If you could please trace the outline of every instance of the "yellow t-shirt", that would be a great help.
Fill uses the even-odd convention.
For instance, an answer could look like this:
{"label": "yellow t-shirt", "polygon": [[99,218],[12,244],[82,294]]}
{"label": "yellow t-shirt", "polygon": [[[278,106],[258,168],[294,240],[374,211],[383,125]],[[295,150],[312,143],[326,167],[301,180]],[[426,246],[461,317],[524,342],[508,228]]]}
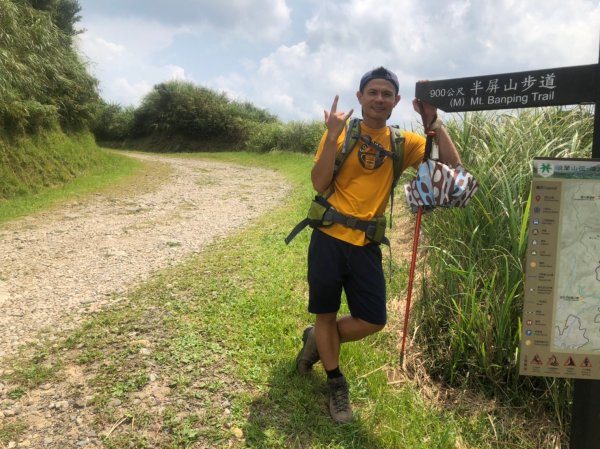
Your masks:
{"label": "yellow t-shirt", "polygon": [[[355,146],[350,152],[334,180],[334,191],[327,199],[338,211],[345,215],[350,216],[363,220],[370,220],[377,216],[384,214],[387,204],[393,179],[393,160],[388,157],[377,157],[377,151],[359,140]],[[405,131],[403,134],[405,139],[402,169],[412,166],[416,168],[423,159],[425,144],[425,138],[417,134]],[[339,224],[333,224],[332,226],[319,228],[324,233],[354,245],[363,246],[369,242],[362,230],[354,230]],[[366,134],[389,151],[392,151],[389,126],[379,129],[372,129],[361,123],[361,135]],[[314,159],[316,163],[322,152],[327,134],[327,130],[322,138]],[[338,154],[342,149],[346,134],[344,130],[338,138],[337,145]]]}

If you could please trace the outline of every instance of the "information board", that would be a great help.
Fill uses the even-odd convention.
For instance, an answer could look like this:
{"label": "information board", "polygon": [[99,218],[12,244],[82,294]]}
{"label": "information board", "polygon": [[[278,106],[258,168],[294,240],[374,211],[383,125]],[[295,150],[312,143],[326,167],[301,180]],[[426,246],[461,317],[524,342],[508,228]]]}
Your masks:
{"label": "information board", "polygon": [[593,379],[600,379],[600,159],[545,159],[536,158],[533,162],[533,174],[528,231],[528,240],[525,275],[520,366],[520,374],[525,375]]}

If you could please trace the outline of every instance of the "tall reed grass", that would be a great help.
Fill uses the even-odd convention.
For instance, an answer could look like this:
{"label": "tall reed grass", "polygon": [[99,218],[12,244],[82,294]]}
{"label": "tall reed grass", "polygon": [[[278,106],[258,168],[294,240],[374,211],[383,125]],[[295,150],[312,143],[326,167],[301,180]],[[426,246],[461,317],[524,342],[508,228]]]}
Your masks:
{"label": "tall reed grass", "polygon": [[545,398],[544,404],[552,409],[561,421],[567,412],[568,381],[518,377],[518,366],[524,270],[531,175],[531,160],[535,157],[590,157],[593,128],[593,113],[583,108],[569,109],[553,108],[500,115],[480,113],[467,115],[449,125],[449,130],[461,154],[464,165],[473,173],[480,184],[480,190],[466,209],[439,210],[422,220],[426,235],[427,266],[424,272],[422,301],[415,305],[421,319],[417,338],[426,347],[430,372],[451,384],[474,386],[511,402],[522,403],[532,395]]}

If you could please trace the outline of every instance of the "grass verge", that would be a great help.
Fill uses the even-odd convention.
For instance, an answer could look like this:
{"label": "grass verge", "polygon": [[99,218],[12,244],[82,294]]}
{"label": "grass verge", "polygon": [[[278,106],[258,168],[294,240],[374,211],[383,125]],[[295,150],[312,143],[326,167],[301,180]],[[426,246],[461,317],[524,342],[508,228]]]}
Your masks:
{"label": "grass verge", "polygon": [[[286,234],[303,216],[312,192],[308,182],[310,157],[278,153],[266,155],[220,154],[209,157],[275,169],[283,173],[296,188],[281,207],[258,219],[246,229],[208,247],[202,254],[166,271],[121,300],[120,305],[99,314],[60,342],[39,347],[34,354],[23,353],[0,379],[18,396],[32,395],[38,384],[28,382],[22,373],[44,370],[35,367],[55,367],[43,380],[58,385],[72,371],[81,373],[77,385],[64,388],[64,399],[72,403],[85,399],[90,422],[106,447],[167,448],[216,447],[297,448],[460,448],[540,447],[523,437],[522,427],[497,425],[498,417],[494,411],[458,405],[448,409],[422,396],[413,383],[391,381],[397,374],[398,329],[393,323],[379,335],[342,347],[342,362],[349,382],[356,418],[350,425],[334,425],[327,413],[325,378],[319,366],[311,376],[301,377],[294,372],[294,358],[300,346],[301,329],[312,320],[306,310],[305,260],[309,231],[300,234],[288,248],[282,243]],[[398,296],[406,277],[397,266],[389,290],[391,298]],[[22,435],[26,416],[0,424],[0,436],[11,426]]]}
{"label": "grass verge", "polygon": [[31,193],[0,201],[0,223],[47,209],[64,201],[71,201],[75,198],[81,198],[89,194],[101,191],[124,189],[130,184],[139,181],[134,179],[133,175],[141,169],[142,163],[109,150],[95,149],[99,153],[97,165],[86,170],[78,176],[60,185],[54,186],[48,186],[38,189],[36,193]]}

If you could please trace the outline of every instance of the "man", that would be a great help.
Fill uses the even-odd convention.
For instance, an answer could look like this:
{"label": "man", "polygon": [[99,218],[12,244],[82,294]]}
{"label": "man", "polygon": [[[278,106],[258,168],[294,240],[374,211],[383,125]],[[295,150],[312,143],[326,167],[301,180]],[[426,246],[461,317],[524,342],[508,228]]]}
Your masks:
{"label": "man", "polygon": [[[386,289],[379,244],[371,242],[363,231],[335,224],[313,230],[308,252],[309,312],[316,314],[315,325],[305,329],[303,336],[304,344],[296,360],[297,371],[302,374],[310,372],[314,364],[320,359],[326,372],[330,392],[329,407],[333,420],[339,423],[349,422],[352,418],[348,385],[339,367],[340,343],[356,341],[381,330],[386,325]],[[353,112],[337,112],[338,98],[337,94],[330,110],[324,112],[327,129],[320,142],[311,174],[313,186],[318,193],[334,188],[327,200],[336,210],[346,216],[368,221],[384,214],[393,180],[393,160],[359,139],[354,148],[347,149],[350,153],[337,175],[333,175],[336,155],[342,148],[345,140],[346,124]],[[390,137],[391,129],[386,126],[393,109],[400,100],[397,75],[382,67],[366,72],[362,78],[356,95],[362,110],[361,135],[366,135],[389,151],[393,151]],[[412,106],[421,114],[426,130],[435,130],[441,161],[454,167],[460,163],[459,156],[454,145],[437,116],[437,108],[415,99]],[[425,137],[405,131],[403,167],[417,167],[424,157]],[[338,317],[342,288],[346,294],[350,315]]]}

